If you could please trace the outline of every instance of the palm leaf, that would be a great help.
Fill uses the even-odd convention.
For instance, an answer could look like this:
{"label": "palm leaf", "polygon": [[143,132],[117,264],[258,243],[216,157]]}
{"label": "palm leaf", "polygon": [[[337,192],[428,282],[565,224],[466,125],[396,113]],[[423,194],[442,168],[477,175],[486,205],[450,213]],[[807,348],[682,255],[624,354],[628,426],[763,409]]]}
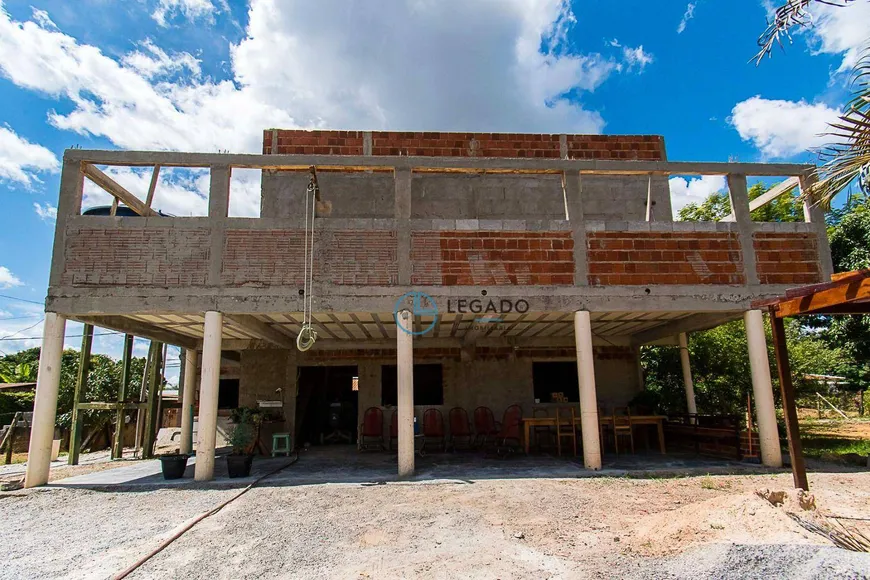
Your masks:
{"label": "palm leaf", "polygon": [[758,65],[765,56],[771,56],[774,45],[783,46],[783,37],[787,40],[790,45],[793,41],[791,30],[796,27],[801,28],[812,24],[812,15],[806,8],[814,3],[843,7],[856,0],[789,0],[775,10],[773,21],[768,23],[768,27],[758,40],[760,49],[753,59]]}
{"label": "palm leaf", "polygon": [[870,166],[870,49],[867,49],[857,63],[853,72],[852,81],[853,96],[838,121],[830,125],[830,130],[826,135],[831,137],[831,143],[818,150],[820,159],[825,163],[819,169],[819,179],[803,192],[804,199],[809,199],[825,208],[829,208],[833,197],[848,186],[859,177],[862,168]]}

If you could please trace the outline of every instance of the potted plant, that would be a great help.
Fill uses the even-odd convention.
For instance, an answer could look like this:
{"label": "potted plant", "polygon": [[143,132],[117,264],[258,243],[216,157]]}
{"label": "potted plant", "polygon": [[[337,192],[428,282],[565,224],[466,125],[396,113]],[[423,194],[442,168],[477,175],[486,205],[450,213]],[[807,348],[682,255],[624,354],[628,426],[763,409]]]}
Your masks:
{"label": "potted plant", "polygon": [[164,479],[169,480],[179,479],[183,477],[187,466],[188,454],[174,453],[169,453],[160,455],[162,472]]}
{"label": "potted plant", "polygon": [[232,419],[235,424],[227,439],[232,448],[232,452],[227,457],[228,474],[230,478],[246,477],[250,475],[253,457],[253,450],[257,440],[260,415],[258,411],[247,408],[239,408],[233,412]]}

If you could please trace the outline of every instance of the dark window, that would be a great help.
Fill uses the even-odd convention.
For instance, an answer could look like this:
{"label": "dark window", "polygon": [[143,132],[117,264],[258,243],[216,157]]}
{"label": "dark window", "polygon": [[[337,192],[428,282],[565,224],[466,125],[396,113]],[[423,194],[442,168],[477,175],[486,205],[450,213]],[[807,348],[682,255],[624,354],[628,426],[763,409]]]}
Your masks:
{"label": "dark window", "polygon": [[[414,405],[443,405],[442,365],[438,364],[423,364],[414,366],[413,374],[414,386]],[[382,399],[381,404],[395,406],[397,402],[397,367],[393,365],[383,365],[381,377]]]}
{"label": "dark window", "polygon": [[219,381],[218,404],[219,409],[234,409],[239,407],[239,379],[222,379]]}
{"label": "dark window", "polygon": [[568,402],[574,403],[579,402],[579,387],[577,371],[577,366],[575,362],[534,362],[533,369],[534,398],[543,403],[553,402],[553,393],[561,393],[566,397]]}

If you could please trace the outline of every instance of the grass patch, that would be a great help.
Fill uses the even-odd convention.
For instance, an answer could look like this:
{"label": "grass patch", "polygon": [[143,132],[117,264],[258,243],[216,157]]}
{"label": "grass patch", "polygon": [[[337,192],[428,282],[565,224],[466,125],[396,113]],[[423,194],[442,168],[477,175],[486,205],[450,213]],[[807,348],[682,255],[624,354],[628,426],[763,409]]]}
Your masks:
{"label": "grass patch", "polygon": [[709,474],[701,480],[701,489],[716,490],[721,491],[730,489],[731,485],[730,481],[724,480],[717,480],[712,477]]}
{"label": "grass patch", "polygon": [[855,454],[862,455],[866,455],[870,454],[870,440],[862,440],[826,437],[821,437],[810,435],[805,435],[801,438],[804,454],[810,457],[820,457],[824,454],[837,455]]}

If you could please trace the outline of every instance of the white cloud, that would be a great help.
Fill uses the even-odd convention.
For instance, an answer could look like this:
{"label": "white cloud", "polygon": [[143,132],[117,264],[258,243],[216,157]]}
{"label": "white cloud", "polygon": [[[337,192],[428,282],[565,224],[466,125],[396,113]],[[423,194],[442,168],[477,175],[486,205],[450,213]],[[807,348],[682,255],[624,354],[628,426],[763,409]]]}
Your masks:
{"label": "white cloud", "polygon": [[23,282],[16,276],[5,266],[0,266],[0,288],[5,289],[9,288],[23,285]]}
{"label": "white cloud", "polygon": [[56,156],[48,149],[40,145],[32,143],[16,134],[11,128],[0,126],[0,180],[5,179],[20,183],[29,187],[34,181],[40,182],[36,174],[40,172],[48,172],[53,173],[59,170],[59,162]]}
{"label": "white cloud", "polygon": [[44,221],[52,221],[56,220],[57,214],[57,208],[51,204],[47,203],[43,205],[39,203],[34,203],[34,209],[38,216]]}
{"label": "white cloud", "polygon": [[48,29],[57,29],[56,25],[49,16],[48,12],[43,10],[38,9],[34,7],[31,7],[32,11],[32,16],[33,20],[43,28]]}
{"label": "white cloud", "polygon": [[168,20],[178,16],[181,16],[188,20],[193,21],[201,19],[209,22],[213,22],[214,15],[218,10],[211,0],[158,0],[157,6],[152,14],[152,18],[161,26],[168,26]]}
{"label": "white cloud", "polygon": [[685,31],[688,21],[694,18],[694,12],[696,7],[696,3],[688,3],[686,10],[679,24],[677,29],[677,33],[680,34]]}
{"label": "white cloud", "polygon": [[836,120],[838,111],[820,103],[812,104],[802,101],[770,100],[756,96],[739,103],[733,108],[729,123],[735,127],[742,139],[749,141],[767,157],[775,158],[792,156],[825,144],[827,140],[824,133],[828,131],[828,124]]}
{"label": "white cloud", "polygon": [[[380,12],[360,3],[288,3],[275,0],[251,0],[247,36],[231,49],[232,81],[198,80],[191,72],[190,58],[181,65],[164,51],[147,49],[117,60],[62,33],[43,29],[30,22],[19,23],[0,12],[0,71],[19,86],[72,102],[72,111],[51,113],[50,120],[58,128],[109,139],[118,147],[139,149],[260,151],[262,130],[268,127],[327,127],[357,129],[432,129],[474,131],[599,132],[604,124],[599,114],[563,97],[567,94],[595,90],[616,68],[616,63],[600,55],[570,53],[562,40],[573,17],[565,0],[489,0],[471,3],[449,3],[426,0],[407,0]],[[154,81],[151,76],[172,66],[182,79]]]}
{"label": "white cloud", "polygon": [[836,54],[843,54],[843,59],[839,71],[849,71],[857,62],[862,52],[870,46],[870,3],[865,0],[853,2],[844,7],[840,7],[819,2],[813,3],[809,9],[813,19],[813,25],[808,29],[817,53]]}
{"label": "white cloud", "polygon": [[669,183],[674,219],[678,216],[680,209],[691,203],[701,203],[711,194],[725,190],[727,186],[725,177],[720,175],[706,175],[699,178],[693,178],[673,177],[669,179]]}
{"label": "white cloud", "polygon": [[147,39],[140,44],[146,52],[137,50],[124,55],[121,59],[122,64],[147,79],[151,79],[155,77],[172,73],[181,72],[186,69],[195,77],[199,77],[201,73],[200,60],[196,58],[187,52],[168,54],[162,49],[154,44],[152,40]]}
{"label": "white cloud", "polygon": [[638,72],[642,72],[647,65],[651,64],[654,60],[653,55],[644,51],[643,46],[642,45],[636,48],[623,47],[623,56],[629,71],[637,68]]}

